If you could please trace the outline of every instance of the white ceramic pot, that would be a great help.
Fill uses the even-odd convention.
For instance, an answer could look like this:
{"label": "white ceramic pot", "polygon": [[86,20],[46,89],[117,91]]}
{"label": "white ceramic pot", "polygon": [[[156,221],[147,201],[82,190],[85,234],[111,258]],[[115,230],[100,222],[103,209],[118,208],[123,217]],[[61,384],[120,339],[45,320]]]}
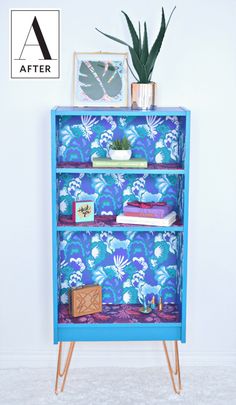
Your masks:
{"label": "white ceramic pot", "polygon": [[114,150],[110,149],[109,152],[110,158],[113,160],[129,160],[131,157],[132,151],[130,150]]}

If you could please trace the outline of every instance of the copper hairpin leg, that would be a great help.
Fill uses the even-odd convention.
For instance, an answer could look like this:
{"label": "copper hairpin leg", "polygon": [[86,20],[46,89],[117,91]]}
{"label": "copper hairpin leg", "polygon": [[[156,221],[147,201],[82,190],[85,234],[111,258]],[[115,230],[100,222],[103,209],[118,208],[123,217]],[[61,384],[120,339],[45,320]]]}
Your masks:
{"label": "copper hairpin leg", "polygon": [[[166,341],[163,341],[163,344],[169,372],[173,388],[176,394],[180,394],[182,389],[181,382],[180,369],[179,356],[178,345],[178,341],[174,341],[175,362],[175,367],[174,372],[170,361],[170,360],[166,343]],[[177,386],[176,384],[174,375],[177,375]]]}
{"label": "copper hairpin leg", "polygon": [[[58,356],[57,369],[56,376],[55,389],[55,393],[57,394],[60,392],[63,392],[67,376],[71,360],[75,344],[75,342],[70,342],[70,344],[65,364],[63,371],[61,371],[61,367],[62,347],[62,342],[60,342],[59,345]],[[59,392],[58,388],[59,377],[63,378],[63,379],[60,391]]]}
{"label": "copper hairpin leg", "polygon": [[[62,344],[62,342],[59,343],[58,357],[56,377],[55,388],[55,393],[63,392],[66,381],[67,376],[71,360],[75,344],[75,342],[70,342],[69,348],[63,371],[61,371]],[[163,341],[164,350],[167,361],[169,373],[170,375],[173,388],[176,394],[180,394],[182,388],[181,383],[180,368],[179,359],[178,342],[174,340],[175,363],[175,369],[172,368],[167,348],[166,341]],[[63,379],[60,391],[58,389],[59,378],[63,378]],[[174,375],[177,375],[177,387],[176,384],[175,379]]]}

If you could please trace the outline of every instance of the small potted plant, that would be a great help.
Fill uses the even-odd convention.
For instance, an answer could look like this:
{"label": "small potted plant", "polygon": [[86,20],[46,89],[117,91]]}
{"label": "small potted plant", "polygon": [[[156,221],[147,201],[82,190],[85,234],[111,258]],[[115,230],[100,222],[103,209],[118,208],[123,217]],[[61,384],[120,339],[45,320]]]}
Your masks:
{"label": "small potted plant", "polygon": [[129,141],[126,137],[122,137],[124,138],[113,141],[110,147],[109,151],[109,155],[112,160],[129,160],[131,157],[132,152],[130,148],[131,148],[131,145]]}
{"label": "small potted plant", "polygon": [[107,37],[128,47],[136,74],[136,76],[128,64],[129,68],[136,81],[135,83],[131,83],[131,106],[135,109],[151,109],[155,105],[156,93],[156,83],[151,81],[151,79],[156,60],[161,48],[163,40],[173,13],[176,7],[174,7],[167,22],[165,16],[164,10],[162,7],[162,16],[160,29],[157,37],[149,51],[147,28],[146,21],[144,24],[143,36],[142,37],[140,23],[139,21],[138,32],[134,28],[133,24],[127,14],[123,10],[122,12],[125,16],[131,37],[133,46],[130,45],[122,40],[107,34],[97,29],[96,30]]}

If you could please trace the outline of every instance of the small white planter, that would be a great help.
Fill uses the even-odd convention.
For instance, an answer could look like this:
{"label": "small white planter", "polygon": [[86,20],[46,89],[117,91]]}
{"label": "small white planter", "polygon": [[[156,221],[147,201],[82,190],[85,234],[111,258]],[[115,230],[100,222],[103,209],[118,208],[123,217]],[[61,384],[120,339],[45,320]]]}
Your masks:
{"label": "small white planter", "polygon": [[110,158],[113,160],[129,160],[131,157],[132,151],[130,150],[114,150],[110,149],[109,152]]}

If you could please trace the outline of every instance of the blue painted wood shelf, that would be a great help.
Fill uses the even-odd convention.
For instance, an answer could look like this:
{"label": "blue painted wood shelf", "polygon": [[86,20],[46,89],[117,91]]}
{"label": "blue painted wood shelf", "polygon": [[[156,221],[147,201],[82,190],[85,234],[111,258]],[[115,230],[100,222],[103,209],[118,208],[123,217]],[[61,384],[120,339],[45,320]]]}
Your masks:
{"label": "blue painted wood shelf", "polygon": [[58,223],[57,227],[57,231],[81,231],[79,232],[88,231],[113,231],[111,232],[118,231],[127,231],[142,232],[153,231],[151,232],[157,231],[182,232],[184,228],[180,221],[176,221],[172,226],[158,226],[136,225],[129,225],[120,224],[115,222],[116,220],[115,216],[109,216],[103,215],[105,216],[95,216],[95,221],[86,223],[74,223],[71,217],[60,217]]}
{"label": "blue painted wood shelf", "polygon": [[[128,108],[98,108],[56,107],[51,110],[52,167],[52,214],[53,270],[54,343],[61,341],[92,341],[175,340],[186,341],[187,257],[188,245],[189,152],[190,126],[190,111],[183,107],[159,107],[149,111],[135,110]],[[165,305],[176,305],[178,318],[154,321],[145,314],[143,321],[137,320],[130,322],[126,319],[121,320],[108,323],[102,312],[98,322],[96,317],[85,319],[80,322],[66,316],[68,297],[68,289],[75,286],[77,282],[86,284],[91,276],[102,285],[104,306],[129,303],[132,313],[132,305],[141,305],[138,298],[144,286],[157,297],[161,296]],[[152,201],[152,197],[156,201],[165,201],[173,206],[177,213],[178,221],[169,227],[165,227],[117,224],[114,220],[128,200]],[[148,169],[132,168],[93,168],[91,162],[94,156],[106,157],[111,140],[121,138],[125,134],[132,144],[132,157],[145,157],[148,162]],[[76,224],[72,221],[72,202],[76,199],[91,199],[95,202],[95,222]],[[151,298],[145,292],[142,299]],[[113,295],[108,294],[112,288]]]}
{"label": "blue painted wood shelf", "polygon": [[176,174],[177,175],[185,173],[184,168],[180,165],[174,165],[168,164],[164,165],[158,164],[149,164],[147,168],[143,169],[137,168],[111,168],[105,167],[101,168],[93,167],[91,163],[81,164],[76,162],[72,164],[72,163],[67,164],[63,163],[57,166],[56,173],[84,173],[91,174],[102,173],[111,174],[115,173],[126,174],[168,174],[166,175]]}

